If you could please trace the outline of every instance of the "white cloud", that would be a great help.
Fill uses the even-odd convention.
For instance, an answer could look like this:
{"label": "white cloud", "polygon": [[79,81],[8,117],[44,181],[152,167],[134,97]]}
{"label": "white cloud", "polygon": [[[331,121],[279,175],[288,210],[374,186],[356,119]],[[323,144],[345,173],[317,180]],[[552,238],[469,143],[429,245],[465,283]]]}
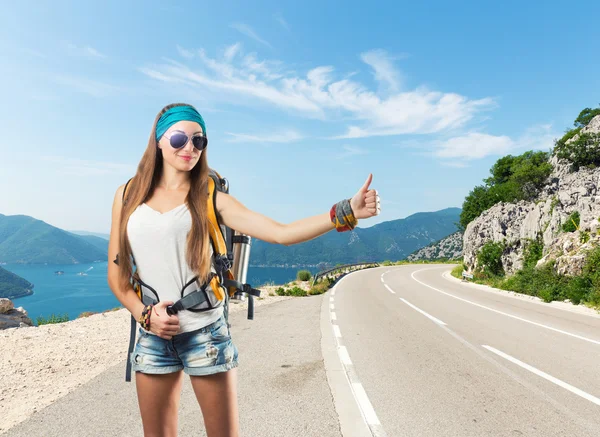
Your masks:
{"label": "white cloud", "polygon": [[249,26],[245,24],[241,23],[235,23],[230,25],[230,27],[249,37],[266,46],[272,48],[271,44],[265,40],[258,36],[258,34]]}
{"label": "white cloud", "polygon": [[398,70],[393,65],[390,58],[385,51],[378,49],[380,50],[372,50],[361,54],[361,59],[373,68],[375,79],[388,87],[390,91],[397,92],[400,87],[400,75]]}
{"label": "white cloud", "polygon": [[240,50],[241,48],[241,43],[237,43],[230,46],[225,49],[224,57],[226,61],[230,62]]}
{"label": "white cloud", "polygon": [[472,132],[462,136],[451,138],[439,144],[438,149],[435,153],[436,156],[443,158],[454,158],[477,159],[490,155],[500,155],[505,154],[510,150],[514,148],[514,144],[513,140],[506,136],[496,136],[480,133]]}
{"label": "white cloud", "polygon": [[248,143],[287,143],[297,141],[303,138],[302,135],[293,130],[283,131],[284,132],[256,135],[242,134],[227,132],[225,133],[233,138],[229,142],[239,143],[243,142]]}
{"label": "white cloud", "polygon": [[76,56],[84,57],[92,59],[103,59],[107,57],[94,48],[89,46],[81,47],[69,42],[66,45],[70,53]]}
{"label": "white cloud", "polygon": [[187,59],[191,59],[194,57],[194,53],[193,52],[183,48],[181,46],[177,45],[176,47],[179,54],[183,57]]}
{"label": "white cloud", "polygon": [[289,25],[285,19],[284,19],[280,13],[275,13],[274,16],[275,20],[280,23],[282,27],[289,31],[290,29]]}
{"label": "white cloud", "polygon": [[[192,69],[182,64],[171,62],[150,68],[146,67],[140,70],[150,77],[164,81],[180,81],[192,86],[224,91],[223,98],[228,94],[238,102],[240,96],[256,99],[290,111],[296,111],[307,117],[325,119],[340,117],[353,120],[346,131],[333,138],[355,138],[386,135],[439,133],[462,127],[482,111],[492,109],[495,104],[492,98],[473,99],[454,93],[446,93],[421,87],[379,95],[361,83],[343,74],[337,80],[333,66],[318,66],[312,69],[304,76],[291,72],[280,61],[260,60],[252,53],[245,56],[237,56],[242,50],[237,46],[234,57],[226,55],[232,53],[229,47],[221,59],[211,58],[201,49],[201,59],[209,71]],[[363,54],[381,81],[399,87],[398,77],[384,51],[377,50]]]}
{"label": "white cloud", "polygon": [[515,139],[505,136],[497,136],[476,132],[470,132],[466,134],[448,139],[434,144],[435,151],[432,153],[437,157],[451,160],[445,162],[444,165],[459,167],[466,166],[465,161],[484,158],[484,157],[494,155],[500,156],[501,155],[522,153],[527,150],[549,150],[552,146],[553,140],[558,135],[552,131],[551,125],[539,125],[528,128],[521,136]]}

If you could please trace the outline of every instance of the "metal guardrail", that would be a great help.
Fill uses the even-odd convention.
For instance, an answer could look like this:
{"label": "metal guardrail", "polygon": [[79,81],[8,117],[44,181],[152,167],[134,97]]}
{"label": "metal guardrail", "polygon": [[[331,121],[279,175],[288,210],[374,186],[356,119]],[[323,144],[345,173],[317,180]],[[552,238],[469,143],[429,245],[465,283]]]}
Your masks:
{"label": "metal guardrail", "polygon": [[360,266],[368,266],[364,268],[380,267],[380,264],[376,262],[368,263],[359,263],[349,264],[338,266],[319,272],[315,275],[313,280],[312,285],[315,285],[319,278],[324,276],[332,272],[337,270],[341,270],[346,268]]}
{"label": "metal guardrail", "polygon": [[466,281],[468,279],[473,279],[473,274],[469,274],[465,271],[463,271],[462,274],[462,280]]}

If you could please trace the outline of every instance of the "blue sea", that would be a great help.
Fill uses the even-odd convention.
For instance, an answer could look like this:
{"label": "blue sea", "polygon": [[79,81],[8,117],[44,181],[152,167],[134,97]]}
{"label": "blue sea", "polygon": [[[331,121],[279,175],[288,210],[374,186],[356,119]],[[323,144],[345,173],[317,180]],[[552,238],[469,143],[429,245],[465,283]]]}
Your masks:
{"label": "blue sea", "polygon": [[[86,311],[101,312],[121,305],[107,285],[107,262],[97,262],[91,264],[47,265],[33,265],[9,264],[1,266],[34,284],[34,295],[11,299],[16,307],[22,306],[27,312],[32,321],[37,325],[37,317],[41,316],[46,318],[53,314],[57,316],[68,315],[70,320],[76,319],[81,313]],[[309,268],[248,267],[247,282],[256,287],[267,283],[282,284],[296,279],[297,271],[302,270],[308,270],[315,275],[320,269]],[[57,275],[54,271],[64,271],[63,275]],[[84,271],[87,275],[77,275]]]}

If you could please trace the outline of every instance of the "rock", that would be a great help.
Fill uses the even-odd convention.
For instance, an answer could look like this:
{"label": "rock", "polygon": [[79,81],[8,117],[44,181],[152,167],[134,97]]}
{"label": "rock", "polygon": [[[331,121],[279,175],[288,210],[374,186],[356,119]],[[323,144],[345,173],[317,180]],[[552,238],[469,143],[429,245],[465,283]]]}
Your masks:
{"label": "rock", "polygon": [[15,309],[13,302],[8,299],[2,298],[4,299],[0,299],[0,330],[5,329],[26,326],[33,326],[31,319],[27,316],[27,312],[21,307]]}
{"label": "rock", "polygon": [[581,275],[585,263],[586,257],[583,255],[576,255],[574,256],[561,256],[557,258],[555,268],[556,272],[561,275],[574,276]]}
{"label": "rock", "polygon": [[0,314],[6,313],[8,311],[14,308],[14,304],[13,303],[10,299],[4,298],[0,298]]}
{"label": "rock", "polygon": [[[573,172],[570,163],[552,156],[550,161],[554,168],[546,184],[533,201],[521,201],[514,203],[499,203],[485,211],[468,225],[463,236],[464,264],[470,271],[477,267],[477,256],[482,246],[491,241],[507,243],[502,258],[502,263],[506,273],[511,274],[522,268],[524,250],[528,240],[540,237],[544,245],[543,256],[537,266],[555,259],[557,271],[567,275],[580,274],[584,264],[586,254],[589,249],[600,245],[598,234],[600,230],[600,169],[580,168],[577,172]],[[579,231],[564,233],[561,226],[568,221],[571,214],[576,211],[580,214]],[[600,133],[600,115],[593,118],[581,132],[585,133]],[[590,232],[590,242],[581,243],[581,231]]]}
{"label": "rock", "polygon": [[427,260],[433,260],[441,258],[456,259],[462,257],[462,246],[463,240],[461,232],[456,232],[440,240],[418,250],[414,252],[407,257],[408,261]]}

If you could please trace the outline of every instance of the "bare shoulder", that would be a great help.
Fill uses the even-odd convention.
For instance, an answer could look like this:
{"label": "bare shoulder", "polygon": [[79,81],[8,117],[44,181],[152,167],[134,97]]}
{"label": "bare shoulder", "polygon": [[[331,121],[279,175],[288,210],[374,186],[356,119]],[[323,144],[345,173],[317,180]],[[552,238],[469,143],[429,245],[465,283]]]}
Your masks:
{"label": "bare shoulder", "polygon": [[120,206],[122,206],[122,200],[123,194],[125,187],[126,184],[121,184],[117,189],[114,196],[114,204]]}
{"label": "bare shoulder", "polygon": [[216,208],[218,213],[220,214],[225,210],[229,208],[235,200],[232,196],[224,192],[216,190]]}

